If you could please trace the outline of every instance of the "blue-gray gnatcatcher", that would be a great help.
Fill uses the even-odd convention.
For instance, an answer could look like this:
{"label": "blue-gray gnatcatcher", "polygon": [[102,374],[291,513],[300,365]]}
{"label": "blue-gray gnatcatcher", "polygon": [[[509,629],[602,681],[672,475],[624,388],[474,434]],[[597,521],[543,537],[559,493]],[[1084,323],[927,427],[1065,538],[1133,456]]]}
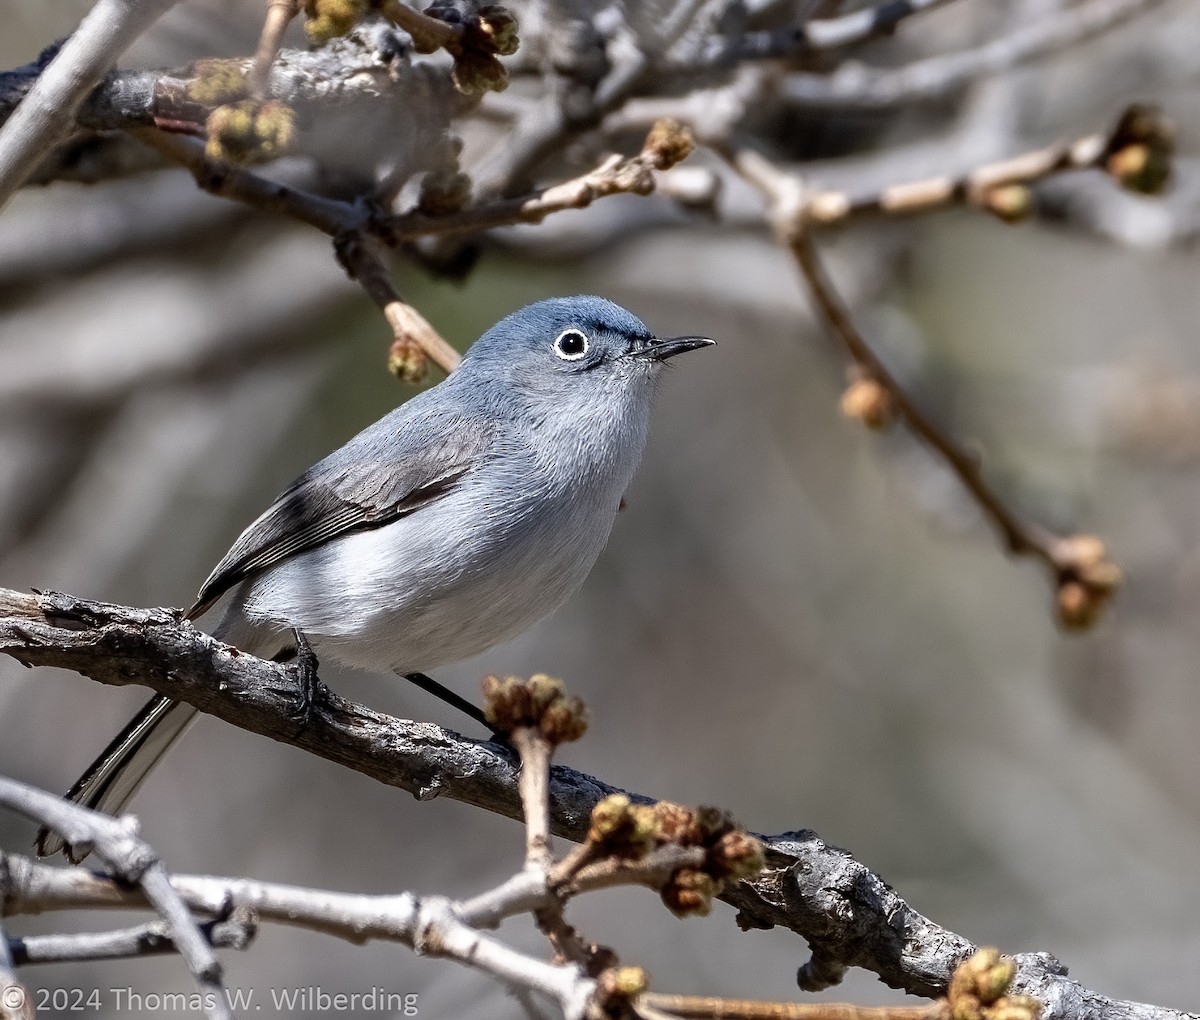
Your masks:
{"label": "blue-gray gnatcatcher", "polygon": [[[214,636],[256,655],[276,654],[298,631],[321,657],[379,672],[419,673],[464,659],[518,634],[550,613],[579,588],[609,537],[621,500],[643,453],[657,380],[665,359],[713,343],[705,337],[656,338],[636,316],[598,296],[543,300],[502,319],[474,344],[458,369],[442,383],[415,396],[304,473],[242,534],[205,583],[188,618],[214,613]],[[101,810],[117,813],[197,712],[189,705],[157,695],[140,712],[69,792],[68,798]],[[60,850],[62,841],[43,832],[37,849],[44,854]]]}

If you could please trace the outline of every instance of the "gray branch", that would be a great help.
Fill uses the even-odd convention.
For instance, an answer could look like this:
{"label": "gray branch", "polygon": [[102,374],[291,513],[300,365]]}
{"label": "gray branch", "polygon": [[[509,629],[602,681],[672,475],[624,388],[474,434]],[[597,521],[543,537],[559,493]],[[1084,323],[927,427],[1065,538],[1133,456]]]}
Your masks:
{"label": "gray branch", "polygon": [[172,6],[177,0],[99,0],[38,77],[15,111],[0,128],[0,209],[33,172],[42,157],[74,129],[76,111],[119,56],[154,20]]}
{"label": "gray branch", "polygon": [[[370,938],[402,943],[420,954],[456,960],[493,976],[512,987],[521,987],[548,995],[559,1003],[566,1020],[585,1020],[597,983],[576,964],[549,962],[518,951],[478,930],[456,903],[442,896],[417,896],[411,893],[368,895],[233,878],[172,875],[172,894],[197,913],[222,916],[231,909],[263,919],[317,931],[360,943]],[[108,875],[99,875],[80,869],[51,868],[20,856],[0,854],[0,910],[8,914],[67,908],[142,907],[148,899],[145,888],[132,888]],[[222,1000],[209,1011],[228,1015],[225,994],[211,996]],[[114,948],[116,933],[110,934],[108,948]]]}
{"label": "gray branch", "polygon": [[833,74],[793,74],[784,79],[779,86],[779,99],[808,108],[886,109],[898,105],[945,98],[968,83],[1079,44],[1161,4],[1164,0],[1087,0],[1019,28],[981,46],[926,58],[897,68],[875,70],[856,63],[843,63]]}
{"label": "gray branch", "polygon": [[[399,45],[387,24],[370,21],[346,36],[314,50],[282,50],[273,64],[267,86],[267,96],[300,107],[321,105],[334,111],[339,106],[391,97],[423,98],[418,91],[432,89],[434,79],[408,63],[394,61],[390,54]],[[195,69],[120,69],[112,72],[82,97],[73,119],[73,126],[93,131],[117,130],[153,123],[159,115],[178,120],[194,120],[200,129],[209,110],[189,97],[189,85],[198,77]],[[15,117],[24,100],[49,73],[35,63],[0,73],[0,122]],[[252,65],[251,58],[240,58],[229,61],[247,73]],[[452,93],[447,83],[440,97],[448,100]],[[43,151],[51,146],[42,141]]]}
{"label": "gray branch", "polygon": [[792,27],[745,33],[739,37],[717,38],[710,41],[703,55],[704,60],[717,63],[748,59],[794,58],[856,45],[875,37],[892,33],[902,21],[911,16],[946,4],[952,0],[889,0],[878,5],[831,18],[815,18]]}
{"label": "gray branch", "polygon": [[[14,964],[20,966],[35,964],[89,961],[172,954],[180,951],[172,936],[169,927],[160,920],[111,931],[10,937],[6,944]],[[247,913],[241,912],[235,916],[197,923],[197,928],[211,947],[241,950],[248,948],[256,933],[256,923]]]}
{"label": "gray branch", "polygon": [[[299,732],[291,715],[297,678],[292,667],[241,654],[192,627],[177,610],[132,608],[84,600],[57,593],[31,595],[0,588],[0,651],[27,665],[63,666],[110,685],[138,684],[186,702],[233,725],[299,747],[423,799],[444,796],[514,818],[521,817],[515,756],[504,746],[467,738],[433,724],[399,720],[331,695]],[[785,927],[807,939],[813,958],[799,971],[800,986],[811,990],[834,984],[851,965],[874,971],[889,985],[928,997],[943,994],[955,966],[975,948],[971,942],[919,914],[879,877],[844,851],[828,845],[810,831],[766,837],[768,866],[761,878],[732,887],[722,898],[739,909],[738,921],[745,928]],[[1077,1020],[1101,1016],[1123,1020],[1183,1020],[1192,1014],[1106,998],[1069,980],[1063,967],[1048,954],[1021,954],[1018,987],[1045,1003],[1044,1020]],[[617,788],[567,767],[553,768],[550,788],[552,827],[555,834],[578,841],[585,835],[592,806]]]}
{"label": "gray branch", "polygon": [[166,871],[152,848],[138,838],[131,819],[112,819],[0,775],[0,805],[50,826],[75,847],[93,849],[123,882],[138,888],[163,921],[174,943],[206,1000],[206,1014],[216,1020],[232,1020],[222,979],[222,967],[211,946],[199,930],[189,910],[171,884]]}
{"label": "gray branch", "polygon": [[0,924],[0,1020],[24,1020],[32,1011],[25,1008],[30,1001],[26,990],[19,982],[14,972],[14,958],[9,940],[3,926]]}

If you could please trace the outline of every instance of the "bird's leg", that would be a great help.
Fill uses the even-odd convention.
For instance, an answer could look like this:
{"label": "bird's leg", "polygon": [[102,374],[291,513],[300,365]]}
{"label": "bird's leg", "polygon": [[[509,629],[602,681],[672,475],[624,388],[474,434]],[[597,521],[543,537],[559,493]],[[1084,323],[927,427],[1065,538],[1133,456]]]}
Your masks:
{"label": "bird's leg", "polygon": [[466,715],[486,727],[494,737],[498,736],[498,732],[488,721],[483,711],[472,703],[431,678],[427,674],[416,672],[402,674],[408,680],[423,690]]}
{"label": "bird's leg", "polygon": [[[308,723],[316,706],[326,698],[327,690],[318,675],[319,661],[308,640],[300,630],[293,628],[292,632],[295,646],[288,657],[295,659],[298,688],[296,706],[289,714],[303,726]],[[284,661],[278,655],[275,661]]]}

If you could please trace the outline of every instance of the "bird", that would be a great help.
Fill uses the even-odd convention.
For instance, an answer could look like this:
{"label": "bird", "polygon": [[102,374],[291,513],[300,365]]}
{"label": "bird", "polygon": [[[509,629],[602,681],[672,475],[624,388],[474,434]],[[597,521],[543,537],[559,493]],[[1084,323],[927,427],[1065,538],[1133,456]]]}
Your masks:
{"label": "bird", "polygon": [[[541,300],[501,319],[472,345],[458,367],[437,385],[416,394],[299,476],[242,533],[202,586],[187,619],[212,619],[211,635],[248,653],[275,658],[295,644],[321,658],[370,671],[403,675],[448,695],[426,673],[486,651],[544,619],[580,588],[605,545],[645,447],[655,393],[669,358],[714,344],[707,336],[658,337],[634,314],[601,296],[576,296]],[[183,734],[198,711],[186,703],[156,694],[120,732],[65,796],[75,802],[113,815],[121,811],[162,756]],[[42,856],[72,848],[44,829],[36,846]]]}

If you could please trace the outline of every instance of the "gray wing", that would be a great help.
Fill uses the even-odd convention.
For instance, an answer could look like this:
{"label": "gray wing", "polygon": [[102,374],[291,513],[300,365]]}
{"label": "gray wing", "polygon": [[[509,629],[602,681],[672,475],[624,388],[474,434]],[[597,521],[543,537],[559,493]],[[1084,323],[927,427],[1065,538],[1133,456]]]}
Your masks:
{"label": "gray wing", "polygon": [[447,494],[485,455],[494,437],[491,423],[479,417],[445,412],[416,417],[407,404],[365,430],[340,449],[311,468],[278,497],[267,511],[245,530],[203,585],[187,618],[195,618],[209,609],[225,592],[244,579],[287,558],[349,532],[382,526]]}

